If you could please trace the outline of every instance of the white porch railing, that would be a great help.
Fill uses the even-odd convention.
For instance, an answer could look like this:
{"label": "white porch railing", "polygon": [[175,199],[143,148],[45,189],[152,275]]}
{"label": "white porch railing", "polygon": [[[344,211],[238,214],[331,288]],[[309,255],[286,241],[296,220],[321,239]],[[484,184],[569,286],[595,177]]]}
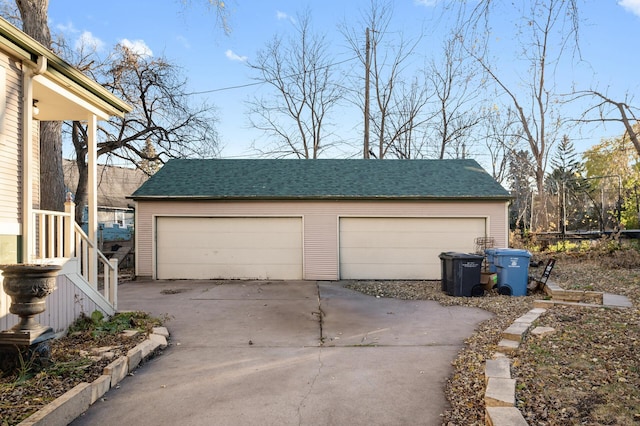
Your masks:
{"label": "white porch railing", "polygon": [[65,204],[65,212],[60,212],[40,210],[33,210],[34,220],[32,221],[33,227],[29,235],[34,239],[32,246],[34,252],[29,254],[29,262],[38,262],[51,261],[62,258],[77,258],[78,272],[94,290],[100,293],[115,310],[117,306],[118,259],[107,259],[97,246],[96,242],[92,241],[75,221],[75,204],[69,200]]}

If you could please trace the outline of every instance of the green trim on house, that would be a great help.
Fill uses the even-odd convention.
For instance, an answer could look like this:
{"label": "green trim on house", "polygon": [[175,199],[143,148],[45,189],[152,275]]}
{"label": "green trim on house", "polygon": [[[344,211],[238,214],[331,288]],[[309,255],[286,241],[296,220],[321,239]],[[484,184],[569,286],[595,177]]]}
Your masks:
{"label": "green trim on house", "polygon": [[295,159],[260,159],[248,160],[226,159],[175,159],[170,161],[129,197],[135,200],[199,199],[206,200],[246,200],[303,199],[307,200],[328,199],[391,199],[422,200],[426,199],[509,200],[511,195],[474,160],[469,159],[453,160],[380,160],[346,159],[303,160]]}
{"label": "green trim on house", "polygon": [[21,263],[22,261],[21,254],[19,248],[21,245],[22,240],[22,236],[10,235],[0,235],[0,264],[6,264]]}

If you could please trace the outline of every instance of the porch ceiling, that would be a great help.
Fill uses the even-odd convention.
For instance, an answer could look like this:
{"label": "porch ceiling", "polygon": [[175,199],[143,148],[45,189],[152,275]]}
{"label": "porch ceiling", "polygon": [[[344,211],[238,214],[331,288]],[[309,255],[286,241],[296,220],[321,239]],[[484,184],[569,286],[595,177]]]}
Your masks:
{"label": "porch ceiling", "polygon": [[104,109],[96,106],[75,94],[66,88],[42,76],[35,76],[33,80],[33,99],[39,111],[37,116],[34,111],[34,118],[42,121],[87,120],[90,114],[95,114],[100,120],[104,120],[108,119],[109,115]]}

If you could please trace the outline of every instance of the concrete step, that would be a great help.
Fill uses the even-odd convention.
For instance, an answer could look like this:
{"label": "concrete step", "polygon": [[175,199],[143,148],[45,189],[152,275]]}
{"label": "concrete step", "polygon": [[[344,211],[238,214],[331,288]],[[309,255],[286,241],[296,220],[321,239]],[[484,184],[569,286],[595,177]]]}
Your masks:
{"label": "concrete step", "polygon": [[528,426],[528,424],[518,409],[514,407],[486,407],[486,416],[485,423],[489,426]]}
{"label": "concrete step", "polygon": [[513,407],[515,404],[515,390],[516,380],[509,378],[499,378],[493,377],[488,380],[485,392],[485,407]]}

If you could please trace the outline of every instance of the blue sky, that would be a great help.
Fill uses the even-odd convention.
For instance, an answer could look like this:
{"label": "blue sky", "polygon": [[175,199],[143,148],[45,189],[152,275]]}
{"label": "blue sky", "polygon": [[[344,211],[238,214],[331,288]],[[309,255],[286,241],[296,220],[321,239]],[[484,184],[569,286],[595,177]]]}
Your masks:
{"label": "blue sky", "polygon": [[[248,157],[256,155],[250,149],[251,143],[260,136],[250,129],[245,115],[247,98],[261,90],[261,86],[219,90],[253,83],[247,64],[274,34],[285,34],[290,31],[296,14],[309,7],[314,28],[326,32],[332,43],[333,57],[336,62],[353,58],[337,28],[337,24],[358,20],[370,0],[264,0],[258,1],[230,0],[232,33],[227,37],[215,23],[215,16],[206,6],[206,0],[190,0],[187,8],[180,0],[112,0],[108,2],[84,1],[80,7],[77,0],[51,0],[49,6],[50,27],[54,31],[63,34],[72,45],[79,40],[94,43],[106,53],[118,42],[128,43],[155,55],[163,55],[181,66],[193,92],[208,92],[193,97],[202,97],[218,107],[219,128],[223,157]],[[619,97],[640,91],[640,56],[637,51],[638,29],[640,25],[640,0],[590,0],[582,7],[581,42],[583,61],[564,66],[559,78],[563,83],[574,82],[584,88],[597,87]],[[446,19],[437,21],[442,16],[438,0],[396,0],[394,4],[394,18],[391,26],[411,37],[424,27],[426,36],[412,61],[416,67],[436,53],[446,29]],[[601,138],[622,134],[622,127],[610,125],[583,132],[575,138],[578,151],[583,151]],[[505,13],[496,21],[495,34],[504,33],[506,40],[497,35],[495,41],[500,54],[515,50],[508,35],[516,18]],[[507,56],[500,56],[504,74],[515,78],[518,74],[517,62]],[[343,116],[358,121],[358,109],[345,107]],[[346,138],[360,139],[351,129],[345,129]],[[338,152],[337,156],[346,155],[350,152]],[[640,96],[635,101],[640,105]]]}

